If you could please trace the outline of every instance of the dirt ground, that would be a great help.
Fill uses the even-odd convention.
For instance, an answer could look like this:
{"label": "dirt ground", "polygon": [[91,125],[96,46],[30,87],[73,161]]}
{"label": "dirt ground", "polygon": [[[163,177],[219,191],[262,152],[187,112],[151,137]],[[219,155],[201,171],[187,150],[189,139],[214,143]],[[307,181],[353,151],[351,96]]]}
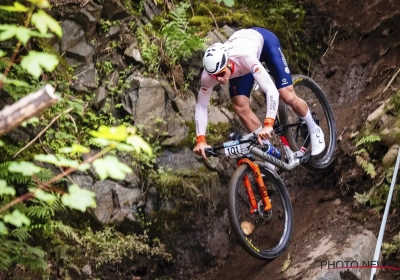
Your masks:
{"label": "dirt ground", "polygon": [[[342,1],[326,0],[312,0],[304,3],[311,9],[307,18],[310,27],[321,28],[321,23],[331,27],[323,33],[326,46],[326,51],[316,66],[312,76],[324,89],[332,106],[335,115],[338,135],[338,146],[335,164],[320,172],[314,172],[301,167],[294,172],[282,175],[293,202],[295,226],[291,243],[288,250],[281,256],[269,263],[256,260],[248,255],[238,246],[222,266],[218,267],[199,277],[199,279],[248,279],[257,280],[266,279],[279,280],[304,279],[300,276],[285,278],[280,271],[283,263],[289,256],[292,264],[298,263],[305,259],[312,248],[316,247],[321,238],[330,234],[340,241],[351,232],[358,228],[368,229],[378,236],[381,219],[372,209],[363,206],[359,207],[354,202],[354,192],[361,193],[375,183],[355,164],[354,151],[354,140],[349,139],[349,135],[361,129],[368,115],[380,105],[380,101],[384,100],[394,93],[399,83],[394,83],[386,92],[381,93],[400,66],[400,5],[393,0]],[[384,242],[399,232],[399,215],[395,211],[389,215]],[[387,280],[400,278],[394,271],[380,270],[377,279]],[[351,273],[342,273],[342,279],[359,279]],[[396,259],[386,261],[386,265],[400,266]]]}

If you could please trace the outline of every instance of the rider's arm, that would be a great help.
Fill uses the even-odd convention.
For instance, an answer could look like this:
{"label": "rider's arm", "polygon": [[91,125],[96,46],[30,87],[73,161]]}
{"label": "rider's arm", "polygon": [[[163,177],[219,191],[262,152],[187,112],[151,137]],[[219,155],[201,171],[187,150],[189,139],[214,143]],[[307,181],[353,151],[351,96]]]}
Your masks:
{"label": "rider's arm", "polygon": [[246,60],[248,66],[256,81],[259,85],[262,90],[266,95],[266,114],[264,122],[264,126],[273,126],[277,113],[279,102],[279,93],[274,83],[264,67],[256,57],[248,57]]}
{"label": "rider's arm", "polygon": [[208,107],[210,98],[214,87],[218,82],[210,76],[204,71],[203,72],[201,78],[201,85],[198,94],[196,107],[195,112],[196,136],[197,143],[203,142],[206,143],[205,139],[207,123],[208,119]]}

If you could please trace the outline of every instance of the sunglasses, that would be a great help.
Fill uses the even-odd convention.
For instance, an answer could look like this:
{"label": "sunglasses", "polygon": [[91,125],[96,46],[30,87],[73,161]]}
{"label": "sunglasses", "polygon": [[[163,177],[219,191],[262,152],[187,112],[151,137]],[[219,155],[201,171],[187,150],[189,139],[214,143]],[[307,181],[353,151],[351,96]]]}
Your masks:
{"label": "sunglasses", "polygon": [[221,77],[223,77],[226,73],[227,69],[225,67],[224,69],[220,71],[220,72],[216,74],[212,74],[211,76],[216,79],[216,78]]}

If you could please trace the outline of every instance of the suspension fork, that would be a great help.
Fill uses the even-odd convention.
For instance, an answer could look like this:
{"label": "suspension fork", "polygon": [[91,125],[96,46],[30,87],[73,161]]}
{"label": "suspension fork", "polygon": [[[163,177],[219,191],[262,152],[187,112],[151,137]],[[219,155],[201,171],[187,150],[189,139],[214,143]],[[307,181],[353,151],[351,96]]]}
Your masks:
{"label": "suspension fork", "polygon": [[[251,168],[256,179],[256,182],[259,188],[262,198],[264,205],[264,210],[266,211],[270,211],[272,207],[272,205],[269,197],[267,191],[266,187],[262,178],[260,170],[258,165],[250,160],[246,158],[243,158],[238,161],[238,167],[242,164],[246,164]],[[243,177],[243,181],[251,206],[250,213],[253,214],[258,211],[258,207],[257,202],[254,195],[250,181],[247,174]]]}

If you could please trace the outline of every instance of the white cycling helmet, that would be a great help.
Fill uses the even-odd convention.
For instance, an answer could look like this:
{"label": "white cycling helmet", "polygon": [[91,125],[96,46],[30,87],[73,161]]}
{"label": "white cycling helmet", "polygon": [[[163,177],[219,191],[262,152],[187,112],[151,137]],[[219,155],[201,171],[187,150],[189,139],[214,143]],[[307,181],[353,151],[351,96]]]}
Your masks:
{"label": "white cycling helmet", "polygon": [[211,45],[206,51],[203,58],[203,66],[206,71],[210,74],[216,74],[222,70],[226,67],[228,63],[229,55],[225,47],[222,43],[216,43],[212,45]]}

